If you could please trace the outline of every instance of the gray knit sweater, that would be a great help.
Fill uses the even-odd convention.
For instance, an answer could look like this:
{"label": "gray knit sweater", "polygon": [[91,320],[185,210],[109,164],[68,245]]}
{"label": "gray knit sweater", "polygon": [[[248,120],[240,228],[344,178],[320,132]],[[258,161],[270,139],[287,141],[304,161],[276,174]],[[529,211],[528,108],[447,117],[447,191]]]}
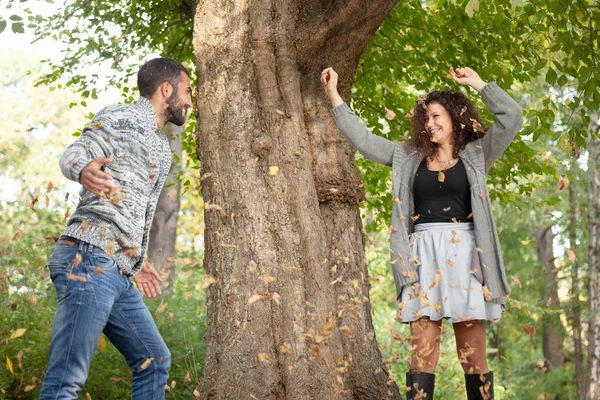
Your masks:
{"label": "gray knit sweater", "polygon": [[101,110],[84,130],[79,138],[68,147],[60,159],[60,167],[63,173],[68,179],[79,182],[81,171],[93,160],[99,157],[114,158],[112,162],[105,166],[105,172],[113,177],[113,182],[116,186],[114,192],[102,198],[82,188],[80,194],[81,198],[74,213],[69,220],[63,235],[76,238],[102,248],[108,256],[113,257],[124,274],[131,276],[139,272],[144,261],[148,243],[148,236],[159,196],[170,169],[172,157],[168,141],[164,133],[156,129],[156,117],[153,105],[145,98],[141,97],[135,105],[111,105]]}
{"label": "gray knit sweater", "polygon": [[[485,286],[489,289],[493,302],[503,304],[505,296],[510,292],[507,282],[500,244],[486,184],[487,173],[493,161],[500,157],[521,128],[523,120],[521,107],[503,90],[492,81],[480,92],[487,107],[495,116],[495,121],[483,138],[468,144],[459,154],[464,163],[471,192],[471,202],[477,246],[481,249],[479,253]],[[393,198],[390,242],[391,264],[396,286],[396,293],[399,299],[403,287],[417,281],[417,265],[411,259],[409,236],[413,231],[415,210],[413,198],[413,182],[416,171],[424,156],[412,145],[396,142],[392,142],[369,131],[345,103],[331,111],[333,117],[338,128],[354,146],[368,159],[392,167]]]}

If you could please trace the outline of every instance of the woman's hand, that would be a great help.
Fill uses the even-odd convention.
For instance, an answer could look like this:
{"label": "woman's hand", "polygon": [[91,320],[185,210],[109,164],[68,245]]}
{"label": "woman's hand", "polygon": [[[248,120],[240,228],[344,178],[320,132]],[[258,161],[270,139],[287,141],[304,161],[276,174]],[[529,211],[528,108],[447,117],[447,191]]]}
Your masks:
{"label": "woman's hand", "polygon": [[321,73],[321,81],[323,85],[325,92],[331,102],[333,109],[343,104],[343,101],[339,95],[337,89],[338,75],[330,66]]}
{"label": "woman's hand", "polygon": [[457,68],[456,71],[450,66],[450,73],[454,81],[460,84],[469,86],[473,88],[479,92],[484,88],[487,83],[481,79],[477,72],[472,69],[468,67],[461,68]]}

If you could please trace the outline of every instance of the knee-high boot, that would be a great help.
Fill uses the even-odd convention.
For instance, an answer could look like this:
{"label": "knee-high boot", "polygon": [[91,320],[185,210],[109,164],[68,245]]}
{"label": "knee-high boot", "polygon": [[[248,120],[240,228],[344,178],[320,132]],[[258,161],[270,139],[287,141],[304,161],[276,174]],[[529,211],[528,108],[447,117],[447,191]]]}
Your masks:
{"label": "knee-high boot", "polygon": [[434,390],[435,375],[433,374],[422,372],[408,372],[406,375],[406,386],[410,388],[406,395],[407,400],[433,400]]}
{"label": "knee-high boot", "polygon": [[468,400],[491,400],[494,398],[493,379],[493,372],[491,371],[485,374],[465,374],[465,382]]}

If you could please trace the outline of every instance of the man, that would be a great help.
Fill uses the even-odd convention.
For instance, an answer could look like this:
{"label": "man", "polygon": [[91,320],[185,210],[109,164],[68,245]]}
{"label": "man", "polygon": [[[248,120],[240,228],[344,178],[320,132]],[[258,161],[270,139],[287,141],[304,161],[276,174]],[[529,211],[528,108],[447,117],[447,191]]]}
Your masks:
{"label": "man", "polygon": [[[132,372],[132,399],[163,399],[170,365],[170,354],[141,295],[152,297],[159,295],[161,277],[151,265],[144,263],[150,229],[159,195],[169,172],[172,157],[167,137],[160,131],[167,121],[180,126],[185,123],[187,109],[191,107],[191,92],[189,71],[173,59],[158,58],[147,62],[138,72],[139,101],[134,105],[111,105],[100,111],[78,139],[65,151],[60,160],[60,167],[66,177],[82,184],[81,199],[60,238],[49,263],[50,275],[57,292],[58,302],[53,328],[48,367],[39,399],[77,399],[88,376],[90,362],[100,335],[104,334],[123,355]],[[133,286],[130,277],[135,281],[137,289]]]}

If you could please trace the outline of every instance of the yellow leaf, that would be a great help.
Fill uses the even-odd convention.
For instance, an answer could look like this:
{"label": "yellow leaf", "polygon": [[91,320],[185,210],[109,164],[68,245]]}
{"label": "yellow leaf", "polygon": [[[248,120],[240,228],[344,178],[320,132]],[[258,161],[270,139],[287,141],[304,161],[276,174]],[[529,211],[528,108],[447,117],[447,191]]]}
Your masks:
{"label": "yellow leaf", "polygon": [[259,361],[264,362],[271,362],[270,357],[265,353],[258,353],[258,357]]}
{"label": "yellow leaf", "polygon": [[269,169],[269,174],[272,175],[276,175],[278,173],[279,169],[279,167],[277,166],[270,166]]}
{"label": "yellow leaf", "polygon": [[25,328],[20,328],[13,332],[12,334],[9,338],[9,340],[15,339],[21,337],[25,333],[27,329]]}
{"label": "yellow leaf", "polygon": [[89,392],[86,392],[86,400],[92,400],[92,398]]}
{"label": "yellow leaf", "polygon": [[14,371],[12,362],[8,356],[6,356],[7,363],[7,367],[9,371],[10,371],[12,375],[14,375]]}
{"label": "yellow leaf", "polygon": [[104,335],[100,335],[97,345],[98,348],[103,354],[106,350],[107,344],[106,339]]}

